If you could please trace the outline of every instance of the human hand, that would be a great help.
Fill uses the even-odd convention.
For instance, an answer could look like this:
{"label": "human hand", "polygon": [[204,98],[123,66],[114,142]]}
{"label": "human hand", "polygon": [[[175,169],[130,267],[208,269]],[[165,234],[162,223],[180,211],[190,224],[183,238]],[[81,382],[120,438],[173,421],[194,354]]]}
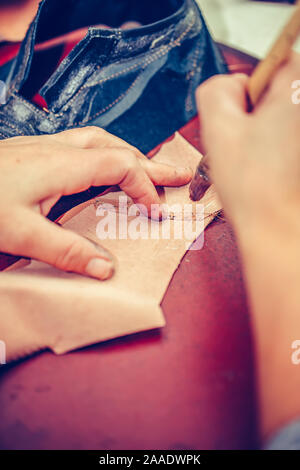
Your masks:
{"label": "human hand", "polygon": [[252,113],[246,111],[246,89],[247,77],[243,75],[213,77],[198,88],[197,97],[199,112],[201,116],[204,145],[210,157],[210,174],[222,201],[225,211],[237,229],[249,228],[252,224],[276,229],[282,225],[283,218],[288,224],[300,211],[300,150],[299,140],[300,106],[292,103],[292,94],[296,92],[291,85],[300,75],[300,56],[295,53],[286,65],[279,70],[270,87]]}
{"label": "human hand", "polygon": [[177,168],[148,160],[141,152],[120,139],[96,127],[87,127],[65,131],[52,135],[25,137],[16,137],[0,141],[0,218],[1,222],[0,241],[0,251],[37,259],[50,264],[62,270],[76,272],[100,279],[110,278],[113,272],[113,263],[109,254],[104,250],[99,249],[86,239],[49,221],[45,217],[61,196],[83,191],[92,186],[108,186],[117,185],[131,197],[135,203],[144,205],[150,215],[151,204],[161,204],[154,185],[177,186],[189,183],[191,176],[191,170],[187,168]]}

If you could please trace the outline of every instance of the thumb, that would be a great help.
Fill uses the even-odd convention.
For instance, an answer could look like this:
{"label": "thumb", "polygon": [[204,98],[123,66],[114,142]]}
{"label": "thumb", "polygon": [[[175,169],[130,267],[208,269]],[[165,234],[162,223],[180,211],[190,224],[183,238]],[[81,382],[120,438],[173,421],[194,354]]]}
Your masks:
{"label": "thumb", "polygon": [[[13,254],[29,257],[45,262],[63,271],[74,272],[96,278],[102,280],[108,279],[113,275],[114,269],[112,257],[106,250],[75,233],[65,229],[49,221],[41,215],[28,210],[25,215],[26,224],[19,224],[20,229],[16,240],[13,244]],[[22,220],[24,220],[24,211],[22,215]]]}
{"label": "thumb", "polygon": [[248,77],[243,74],[237,74],[233,75],[221,75],[215,76],[206,81],[197,89],[196,96],[199,113],[206,119],[210,119],[214,120],[218,118],[222,121],[226,117],[237,117],[239,118],[246,113],[247,107],[247,85]]}
{"label": "thumb", "polygon": [[247,114],[247,95],[246,90],[247,76],[242,74],[237,74],[230,76],[216,76],[208,80],[197,89],[196,96],[198,110],[200,115],[204,138],[206,140],[211,138],[215,140],[217,136],[222,137],[222,135],[236,127],[239,128]]}

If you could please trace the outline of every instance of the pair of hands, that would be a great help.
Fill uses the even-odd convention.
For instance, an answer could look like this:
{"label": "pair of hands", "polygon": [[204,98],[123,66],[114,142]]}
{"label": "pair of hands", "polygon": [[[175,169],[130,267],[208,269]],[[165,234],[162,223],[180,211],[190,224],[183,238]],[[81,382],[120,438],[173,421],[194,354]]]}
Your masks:
{"label": "pair of hands", "polygon": [[[189,183],[192,177],[191,169],[174,167],[150,161],[135,148],[99,128],[88,127],[63,132],[55,135],[11,138],[0,142],[0,251],[30,257],[41,260],[63,270],[85,274],[100,279],[107,279],[113,274],[113,264],[109,255],[78,235],[63,229],[44,218],[61,196],[85,190],[91,186],[118,185],[138,204],[144,204],[150,211],[151,205],[161,203],[154,185],[177,186]],[[246,113],[246,76],[220,76],[210,79],[198,89],[197,96],[198,107],[202,120],[202,130],[205,147],[210,156],[212,177],[226,212],[239,234],[249,230],[275,230],[282,225],[282,219],[292,225],[300,204],[300,171],[299,128],[300,106],[292,103],[292,82],[300,76],[300,58],[295,53],[289,62],[279,71],[270,88],[253,113]]]}
{"label": "pair of hands", "polygon": [[0,251],[37,259],[50,264],[62,270],[80,273],[103,280],[111,277],[113,270],[113,262],[109,253],[82,237],[51,222],[45,217],[61,196],[83,191],[92,186],[107,186],[118,185],[138,204],[142,205],[150,215],[152,205],[159,205],[161,201],[154,185],[169,186],[178,186],[186,184],[191,180],[192,172],[190,168],[177,168],[148,160],[140,151],[118,138],[97,127],[85,127],[51,135],[27,137],[15,137],[0,142]]}

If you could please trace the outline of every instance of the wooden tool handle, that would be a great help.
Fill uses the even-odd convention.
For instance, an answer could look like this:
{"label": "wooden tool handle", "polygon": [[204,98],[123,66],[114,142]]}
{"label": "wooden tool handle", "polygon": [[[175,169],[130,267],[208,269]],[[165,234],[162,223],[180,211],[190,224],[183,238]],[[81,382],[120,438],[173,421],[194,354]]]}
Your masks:
{"label": "wooden tool handle", "polygon": [[300,0],[298,0],[296,9],[268,54],[264,60],[260,62],[249,79],[247,85],[250,102],[253,107],[256,105],[266,88],[271,82],[273,77],[278,69],[288,58],[295,42],[300,32]]}

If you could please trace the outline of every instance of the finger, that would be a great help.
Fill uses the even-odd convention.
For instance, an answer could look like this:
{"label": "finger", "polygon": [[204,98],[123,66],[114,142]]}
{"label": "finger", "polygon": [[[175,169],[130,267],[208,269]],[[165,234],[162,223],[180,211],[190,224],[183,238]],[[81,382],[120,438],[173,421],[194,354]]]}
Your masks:
{"label": "finger", "polygon": [[52,135],[52,138],[62,143],[80,148],[92,149],[93,148],[119,147],[126,148],[134,152],[138,158],[144,159],[148,158],[140,152],[137,148],[129,144],[125,141],[110,133],[101,128],[94,126],[88,126],[86,127],[76,128],[68,130]]}
{"label": "finger", "polygon": [[246,127],[249,117],[246,111],[247,107],[246,90],[247,76],[239,74],[232,76],[218,76],[209,80],[199,87],[197,91],[197,104],[200,115],[202,140],[206,151],[213,160],[215,156],[220,156],[224,155],[225,149],[231,147],[233,139],[239,139]]}
{"label": "finger", "polygon": [[[110,278],[113,273],[113,262],[111,257],[107,251],[95,245],[86,239],[73,232],[66,230],[59,226],[49,221],[42,216],[32,211],[22,211],[14,216],[14,228],[18,226],[18,231],[15,230],[14,234],[5,245],[5,249],[10,253],[36,259],[44,262],[64,271],[77,273],[103,280]],[[26,219],[26,224],[17,222]]]}
{"label": "finger", "polygon": [[[190,182],[193,174],[191,168],[180,168],[152,161],[147,159],[143,160],[137,159],[133,152],[124,148],[112,148],[100,151],[101,157],[99,172],[95,171],[91,174],[93,181],[86,182],[95,186],[106,184],[107,180],[111,185],[119,185],[122,190],[131,197],[137,205],[145,206],[148,215],[151,210],[151,205],[156,205],[161,203],[161,202],[154,185],[173,186],[181,186]],[[99,159],[99,152],[97,149],[89,150],[90,154],[89,159]],[[69,193],[73,192],[74,188],[68,190]],[[77,165],[73,165],[75,170]],[[80,177],[82,176],[82,167]]]}
{"label": "finger", "polygon": [[137,149],[124,141],[100,128],[91,126],[92,127],[78,128],[69,130],[53,135],[55,139],[69,145],[75,145],[81,148],[98,149],[107,148],[114,148],[118,147],[130,150],[143,162],[143,167],[155,185],[176,186],[187,184],[190,180],[190,176],[191,170],[188,168],[177,168],[172,166],[151,161]]}
{"label": "finger", "polygon": [[132,151],[123,148],[97,149],[88,149],[84,150],[66,146],[61,152],[48,157],[47,165],[40,165],[38,183],[31,195],[31,206],[37,207],[35,201],[42,201],[43,208],[49,206],[49,202],[54,196],[61,195],[68,195],[83,191],[92,186],[117,185],[131,197],[136,204],[140,204],[145,206],[145,212],[150,213],[152,204],[160,204],[160,200],[154,185],[149,177]]}
{"label": "finger", "polygon": [[237,74],[230,76],[216,76],[208,80],[198,88],[196,95],[197,103],[199,112],[205,124],[207,123],[215,126],[219,125],[223,126],[228,124],[231,125],[233,120],[237,122],[246,116],[247,103],[246,86],[248,76],[241,74]]}
{"label": "finger", "polygon": [[133,180],[134,178],[134,171],[137,171],[137,177],[142,177],[141,168],[144,172],[143,179],[147,176],[153,185],[178,186],[186,184],[190,181],[192,174],[192,170],[188,167],[178,167],[150,160],[147,157],[145,160],[137,159],[135,153],[125,147],[98,148],[85,150],[64,146],[47,159],[48,164],[45,168],[46,173],[44,176],[50,180],[50,175],[58,191],[64,188],[64,195],[71,194],[86,189],[91,186],[110,185],[119,185],[124,178],[124,174],[129,171]]}
{"label": "finger", "polygon": [[181,186],[187,184],[191,181],[193,174],[192,168],[186,167],[178,167],[149,160],[144,161],[140,161],[140,163],[155,186]]}
{"label": "finger", "polygon": [[[127,170],[122,180],[119,184],[120,188],[130,197],[131,197],[134,203],[138,205],[143,214],[159,219],[162,217],[162,212],[160,208],[161,200],[153,183],[138,161],[136,161],[137,165],[134,165]],[[156,205],[158,209],[154,209]]]}
{"label": "finger", "polygon": [[[117,185],[131,197],[135,203],[144,206],[148,216],[151,212],[151,205],[159,205],[161,201],[153,184],[179,185],[188,183],[191,178],[191,171],[186,169],[182,170],[177,170],[170,166],[156,163],[145,160],[137,159],[134,152],[126,148],[80,149],[66,145],[57,145],[57,150],[51,154],[47,160],[47,165],[41,160],[39,171],[39,176],[36,180],[43,183],[36,185],[31,195],[33,205],[37,199],[42,202],[42,214],[45,207],[49,208],[49,202],[59,195],[68,195],[85,190],[92,186]],[[161,216],[160,211],[157,216]]]}

